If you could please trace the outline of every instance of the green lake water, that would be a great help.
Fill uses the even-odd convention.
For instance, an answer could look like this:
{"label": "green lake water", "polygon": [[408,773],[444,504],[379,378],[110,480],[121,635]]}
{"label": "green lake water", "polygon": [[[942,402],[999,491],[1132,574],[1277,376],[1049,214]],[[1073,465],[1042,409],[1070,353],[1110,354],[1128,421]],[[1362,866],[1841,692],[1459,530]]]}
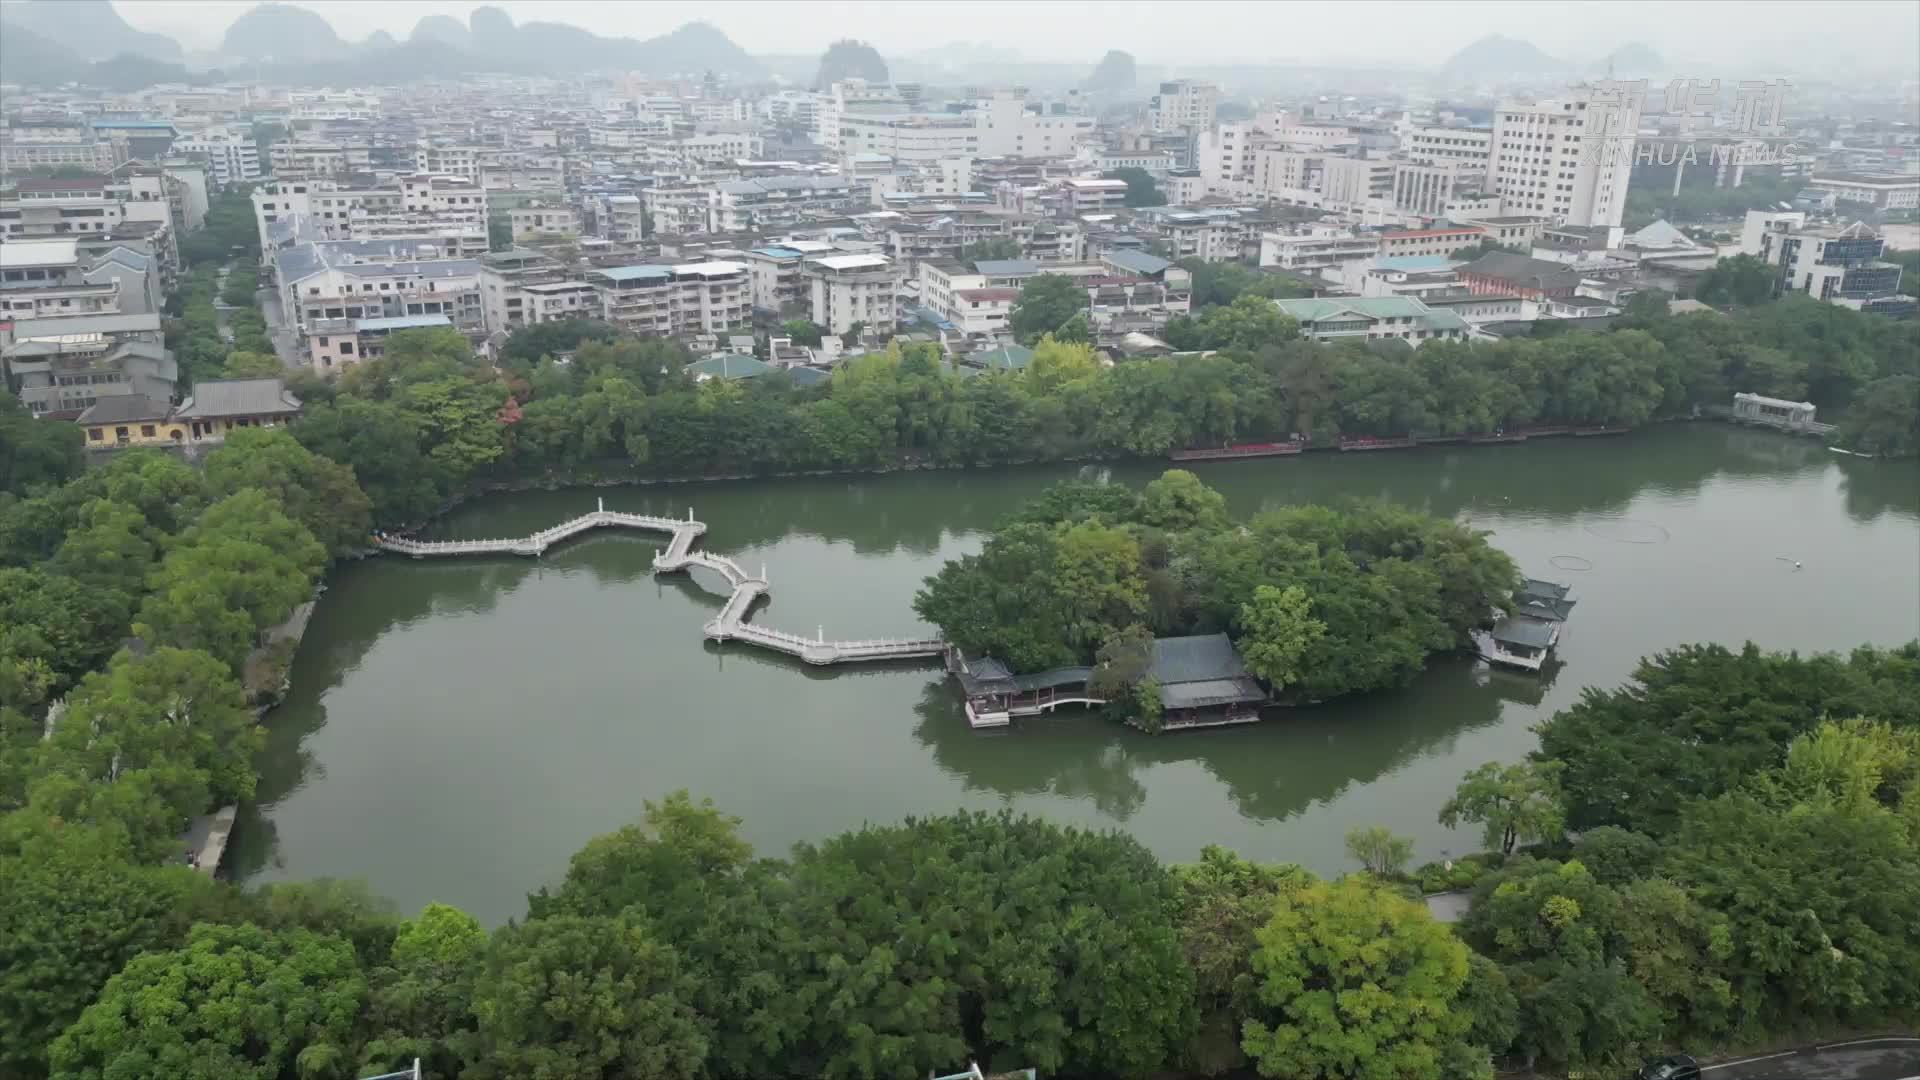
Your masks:
{"label": "green lake water", "polygon": [[[1416,839],[1421,860],[1478,848],[1475,833],[1439,827],[1434,816],[1463,771],[1488,760],[1514,760],[1535,746],[1531,728],[1589,685],[1619,684],[1641,655],[1685,642],[1754,640],[1769,649],[1838,650],[1920,637],[1920,465],[1841,458],[1813,442],[1715,424],[1661,427],[1627,436],[1199,464],[1194,470],[1242,515],[1289,503],[1372,496],[1473,522],[1532,575],[1571,584],[1577,603],[1554,668],[1544,678],[1493,672],[1470,658],[1441,659],[1407,688],[1310,709],[1274,710],[1262,725],[1148,737],[1081,713],[1019,721],[1011,732],[972,732],[937,665],[817,669],[740,646],[707,644],[699,630],[724,599],[718,577],[650,574],[662,537],[594,532],[534,560],[506,557],[435,562],[384,557],[337,568],[294,664],[290,698],[270,715],[258,805],[245,809],[228,867],[245,880],[359,876],[410,912],[431,899],[456,904],[492,924],[523,913],[525,892],[556,879],[584,840],[637,818],[645,801],[684,787],[745,818],[744,834],[765,854],[868,822],[954,809],[1011,807],[1062,822],[1127,830],[1167,860],[1189,859],[1207,842],[1332,873],[1345,867],[1342,834],[1356,824],[1383,824]],[[574,490],[494,496],[468,504],[430,531],[436,538],[521,536],[594,507],[684,516],[689,506],[709,526],[704,545],[770,577],[772,598],[753,617],[782,629],[844,638],[925,634],[909,603],[918,584],[946,560],[977,549],[993,522],[1054,481],[1081,475],[1140,485],[1161,470],[1147,463]]]}

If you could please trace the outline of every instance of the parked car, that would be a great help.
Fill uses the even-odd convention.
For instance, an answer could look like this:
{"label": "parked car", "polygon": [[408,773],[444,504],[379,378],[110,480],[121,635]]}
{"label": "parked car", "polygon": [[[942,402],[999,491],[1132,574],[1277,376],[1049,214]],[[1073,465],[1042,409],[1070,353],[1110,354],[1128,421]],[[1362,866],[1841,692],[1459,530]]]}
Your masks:
{"label": "parked car", "polygon": [[1683,1054],[1674,1054],[1647,1061],[1635,1074],[1635,1080],[1701,1080],[1703,1072],[1693,1057]]}

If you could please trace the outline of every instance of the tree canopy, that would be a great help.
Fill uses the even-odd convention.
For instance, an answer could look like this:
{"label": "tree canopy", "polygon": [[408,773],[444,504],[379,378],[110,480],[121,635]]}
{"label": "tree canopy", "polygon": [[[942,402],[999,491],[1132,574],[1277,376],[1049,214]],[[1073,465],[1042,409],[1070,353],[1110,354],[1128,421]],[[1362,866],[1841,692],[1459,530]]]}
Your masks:
{"label": "tree canopy", "polygon": [[992,534],[979,553],[950,562],[916,595],[915,608],[966,653],[993,655],[1024,671],[1088,663],[1097,649],[1129,626],[1141,625],[1162,636],[1223,632],[1235,637],[1253,670],[1289,699],[1314,700],[1400,683],[1419,671],[1428,654],[1457,647],[1507,599],[1519,580],[1510,559],[1462,526],[1383,504],[1356,504],[1345,509],[1305,506],[1268,511],[1243,524],[1230,519],[1220,498],[1187,472],[1173,469],[1139,495],[1075,485],[1053,490]]}

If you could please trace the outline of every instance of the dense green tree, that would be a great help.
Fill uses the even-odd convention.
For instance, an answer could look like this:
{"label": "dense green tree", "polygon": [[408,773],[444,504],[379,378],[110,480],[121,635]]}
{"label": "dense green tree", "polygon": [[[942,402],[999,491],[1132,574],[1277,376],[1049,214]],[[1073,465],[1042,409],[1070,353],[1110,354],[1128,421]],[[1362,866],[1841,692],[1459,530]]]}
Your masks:
{"label": "dense green tree", "polygon": [[1392,877],[1401,873],[1413,856],[1413,843],[1411,839],[1394,835],[1388,827],[1377,826],[1356,826],[1345,834],[1345,845],[1348,856],[1361,864],[1366,871],[1379,877]]}
{"label": "dense green tree", "polygon": [[1466,940],[1503,966],[1518,1002],[1518,1029],[1514,1049],[1531,1060],[1542,1059],[1556,1067],[1615,1066],[1631,1060],[1639,1047],[1658,1037],[1662,1024],[1659,1008],[1643,986],[1632,977],[1623,958],[1631,949],[1621,935],[1630,917],[1619,892],[1598,882],[1579,864],[1522,859],[1478,883],[1473,903],[1460,929]]}
{"label": "dense green tree", "polygon": [[1252,961],[1256,944],[1255,934],[1269,922],[1279,896],[1313,882],[1313,876],[1294,864],[1262,865],[1253,863],[1222,847],[1207,845],[1196,863],[1171,868],[1178,887],[1177,917],[1183,955],[1194,976],[1199,1025],[1180,1055],[1183,1065],[1211,1076],[1246,1064],[1240,1044],[1241,1023],[1254,1010],[1256,981]]}
{"label": "dense green tree", "polygon": [[314,580],[325,562],[326,551],[305,527],[289,519],[270,496],[258,489],[244,488],[209,507],[161,562],[153,578],[153,591],[141,607],[135,631],[150,642],[208,651],[238,669],[253,644],[254,633],[284,620],[295,606],[310,597]]}
{"label": "dense green tree", "polygon": [[27,856],[0,857],[0,1074],[30,1078],[47,1074],[47,1049],[127,962],[143,952],[170,950],[185,941],[195,895],[214,886],[202,875],[183,866],[152,868],[131,865],[118,850],[103,850],[82,829],[61,829],[58,841]]}
{"label": "dense green tree", "polygon": [[347,942],[303,930],[272,932],[253,925],[227,926],[196,925],[182,949],[138,955],[107,983],[100,996],[51,1047],[50,1059],[56,1075],[92,1078],[166,1075],[191,1080],[221,1080],[244,1076],[327,1076],[343,1074],[351,1061],[355,1023],[366,997],[367,985]]}
{"label": "dense green tree", "polygon": [[[112,782],[119,773],[169,764],[188,766],[204,783],[203,792],[218,804],[235,803],[252,795],[255,781],[253,759],[265,741],[237,683],[223,664],[206,654],[161,646],[143,655],[122,652],[106,671],[87,676],[68,696],[66,709],[48,739],[44,757],[46,771],[66,773],[96,783]],[[175,805],[182,816],[201,813],[209,807],[206,803]]]}
{"label": "dense green tree", "polygon": [[255,487],[276,499],[288,516],[303,526],[335,556],[365,547],[370,524],[370,501],[357,484],[352,468],[313,453],[284,428],[239,430],[229,435],[222,447],[208,456],[205,466],[209,493],[216,499]]}
{"label": "dense green tree", "polygon": [[1862,453],[1891,457],[1910,457],[1920,454],[1920,375],[1900,373],[1876,380],[1860,388],[1838,436],[1839,444]]}
{"label": "dense green tree", "polygon": [[502,360],[518,368],[528,369],[543,358],[573,352],[589,341],[611,341],[619,336],[618,330],[610,324],[593,319],[570,319],[529,324],[513,331],[501,349]]}
{"label": "dense green tree", "polygon": [[1129,207],[1166,206],[1166,199],[1151,175],[1146,170],[1136,167],[1125,167],[1103,173],[1104,178],[1126,181],[1127,189],[1124,202]]}
{"label": "dense green tree", "polygon": [[1280,345],[1299,336],[1297,324],[1265,296],[1249,292],[1241,295],[1228,304],[1205,308],[1197,317],[1172,319],[1166,329],[1166,341],[1179,350],[1208,350],[1233,349],[1251,353],[1266,347]]}
{"label": "dense green tree", "polygon": [[1259,932],[1252,963],[1257,981],[1257,1010],[1244,1026],[1243,1046],[1264,1076],[1295,1078],[1360,1078],[1414,1076],[1492,1077],[1486,1051],[1464,1043],[1474,1017],[1455,1006],[1469,975],[1469,950],[1419,905],[1362,876],[1331,883],[1317,882],[1278,897],[1271,919]]}
{"label": "dense green tree", "polygon": [[592,1077],[688,1080],[699,1075],[708,1052],[704,1021],[684,1002],[685,980],[673,950],[655,940],[642,923],[632,919],[554,915],[501,930],[490,944],[472,1005],[478,1020],[478,1049],[470,1074],[478,1077],[555,1079]]}
{"label": "dense green tree", "polygon": [[1583,831],[1603,825],[1618,825],[1661,839],[1673,831],[1685,803],[1723,793],[1782,761],[1792,739],[1816,727],[1822,717],[1873,716],[1899,726],[1920,726],[1920,696],[1912,691],[1920,677],[1920,645],[1888,650],[1860,649],[1847,658],[1765,653],[1751,643],[1737,653],[1719,645],[1687,646],[1642,660],[1632,684],[1617,690],[1586,689],[1581,700],[1540,726],[1541,756],[1566,766],[1559,777],[1567,828]]}
{"label": "dense green tree", "polygon": [[1820,1021],[1858,1022],[1885,1008],[1913,1008],[1920,1000],[1920,942],[1911,931],[1920,921],[1920,858],[1911,832],[1897,814],[1878,805],[1806,804],[1771,806],[1749,794],[1732,793],[1688,805],[1668,848],[1663,871],[1708,909],[1726,916],[1730,957],[1726,966],[1736,1018],[1753,1031],[1789,1022]]}
{"label": "dense green tree", "polygon": [[475,982],[484,960],[488,937],[474,917],[444,904],[430,903],[414,918],[401,925],[393,941],[388,962],[369,969],[369,995],[364,1025],[371,1034],[361,1053],[362,1074],[400,1070],[420,1058],[424,1074],[458,1076],[466,1060],[477,1053],[476,1023],[471,1010]]}
{"label": "dense green tree", "polygon": [[824,338],[823,328],[807,319],[791,319],[782,324],[782,333],[791,339],[795,345],[806,347],[820,347]]}
{"label": "dense green tree", "polygon": [[1557,841],[1565,824],[1555,779],[1560,767],[1556,762],[1527,762],[1510,765],[1489,762],[1468,772],[1439,814],[1440,823],[1451,828],[1463,822],[1484,824],[1486,845],[1510,856],[1517,842]]}
{"label": "dense green tree", "polygon": [[59,484],[79,474],[84,466],[81,431],[77,426],[38,421],[21,402],[4,388],[0,386],[0,493],[24,493],[41,486]]}
{"label": "dense green tree", "polygon": [[422,449],[428,430],[418,419],[394,403],[348,398],[334,405],[309,408],[293,430],[295,438],[317,455],[350,469],[369,501],[372,521],[390,526],[422,521],[446,495],[452,477]]}
{"label": "dense green tree", "polygon": [[1300,681],[1302,660],[1311,646],[1325,635],[1326,624],[1312,617],[1311,601],[1303,590],[1296,586],[1280,589],[1270,585],[1259,585],[1239,614],[1243,635],[1240,646],[1249,670],[1263,679],[1276,691]]}
{"label": "dense green tree", "polygon": [[1071,279],[1057,274],[1040,274],[1028,280],[1022,287],[1009,318],[1009,328],[1021,342],[1031,344],[1054,332],[1088,307],[1086,292]]}
{"label": "dense green tree", "polygon": [[274,354],[236,350],[227,354],[220,377],[227,379],[279,378],[287,373],[286,365]]}
{"label": "dense green tree", "polygon": [[[963,814],[863,829],[795,852],[792,898],[787,903],[804,951],[790,990],[808,1011],[808,1036],[786,1058],[787,1071],[814,1077],[915,1075],[971,1057],[1003,1067],[1015,1064],[1057,1073],[1133,1076],[1156,1068],[1193,1028],[1192,982],[1167,916],[1175,892],[1169,874],[1130,836],[1082,832],[1008,815]],[[1019,934],[1002,932],[1004,918],[1021,911]]]}

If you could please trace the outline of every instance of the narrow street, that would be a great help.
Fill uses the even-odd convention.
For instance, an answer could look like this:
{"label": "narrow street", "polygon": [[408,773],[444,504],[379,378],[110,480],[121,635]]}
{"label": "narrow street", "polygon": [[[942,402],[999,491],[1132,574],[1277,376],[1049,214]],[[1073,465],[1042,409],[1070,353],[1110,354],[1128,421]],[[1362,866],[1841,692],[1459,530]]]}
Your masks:
{"label": "narrow street", "polygon": [[305,361],[299,354],[292,331],[287,325],[278,291],[270,287],[261,287],[256,294],[256,303],[262,313],[277,355],[288,368],[299,368],[305,366]]}
{"label": "narrow street", "polygon": [[1859,1040],[1800,1049],[1701,1067],[1703,1080],[1920,1080],[1920,1037],[1897,1037]]}

